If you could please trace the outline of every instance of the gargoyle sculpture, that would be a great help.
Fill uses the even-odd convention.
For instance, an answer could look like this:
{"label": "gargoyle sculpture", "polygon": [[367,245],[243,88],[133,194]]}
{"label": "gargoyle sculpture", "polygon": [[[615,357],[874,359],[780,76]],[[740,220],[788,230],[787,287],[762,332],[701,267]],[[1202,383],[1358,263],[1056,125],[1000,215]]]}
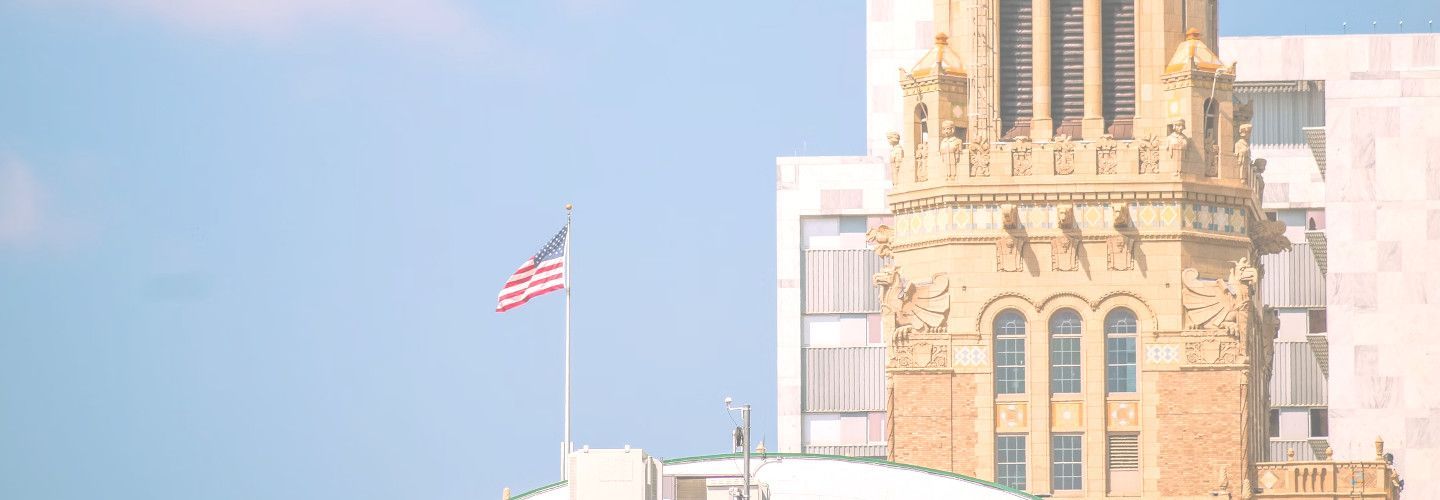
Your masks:
{"label": "gargoyle sculpture", "polygon": [[1191,268],[1183,270],[1182,277],[1183,290],[1182,303],[1185,310],[1186,328],[1199,330],[1224,329],[1230,336],[1240,338],[1248,332],[1252,292],[1258,278],[1257,270],[1249,264],[1247,257],[1236,262],[1228,279],[1206,280],[1199,279],[1197,270]]}
{"label": "gargoyle sculpture", "polygon": [[1250,228],[1251,237],[1258,255],[1268,255],[1290,250],[1292,244],[1285,235],[1286,226],[1284,222],[1261,219],[1254,223]]}
{"label": "gargoyle sculpture", "polygon": [[898,266],[887,266],[873,276],[873,283],[881,288],[881,309],[882,321],[888,322],[892,329],[894,342],[904,342],[912,332],[929,333],[945,331],[950,306],[948,277],[944,274],[935,274],[930,283],[920,284],[912,282],[902,284]]}
{"label": "gargoyle sculpture", "polygon": [[893,258],[893,251],[891,245],[893,238],[893,231],[888,225],[880,225],[870,229],[866,233],[866,242],[873,245],[873,249],[877,256],[886,260]]}

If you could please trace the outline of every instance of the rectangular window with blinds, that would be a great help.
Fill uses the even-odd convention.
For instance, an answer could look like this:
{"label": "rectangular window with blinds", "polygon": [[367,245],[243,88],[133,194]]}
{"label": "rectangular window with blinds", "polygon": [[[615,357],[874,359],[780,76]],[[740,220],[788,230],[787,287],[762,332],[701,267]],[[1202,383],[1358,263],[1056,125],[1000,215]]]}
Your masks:
{"label": "rectangular window with blinds", "polygon": [[1138,493],[1140,489],[1140,474],[1139,435],[1135,433],[1116,433],[1107,435],[1107,464],[1109,493],[1116,494]]}
{"label": "rectangular window with blinds", "polygon": [[1056,133],[1069,135],[1073,138],[1081,138],[1081,123],[1084,113],[1084,53],[1083,0],[1053,0],[1051,6],[1051,60],[1052,118],[1056,126]]}
{"label": "rectangular window with blinds", "polygon": [[1030,135],[1029,129],[1033,106],[1033,43],[1032,0],[1000,0],[999,35],[1000,39],[998,68],[999,72],[999,112],[1002,137],[1006,139]]}
{"label": "rectangular window with blinds", "polygon": [[1133,119],[1136,113],[1136,76],[1135,5],[1133,0],[1103,0],[1101,21],[1102,25],[1102,107],[1107,132],[1119,139],[1133,139]]}

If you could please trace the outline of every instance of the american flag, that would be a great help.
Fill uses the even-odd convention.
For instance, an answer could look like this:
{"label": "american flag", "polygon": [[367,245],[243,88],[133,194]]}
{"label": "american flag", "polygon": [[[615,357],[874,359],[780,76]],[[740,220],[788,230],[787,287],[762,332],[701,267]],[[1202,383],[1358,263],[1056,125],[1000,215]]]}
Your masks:
{"label": "american flag", "polygon": [[568,226],[560,231],[532,257],[525,262],[518,270],[509,277],[499,294],[496,312],[503,312],[526,303],[531,298],[553,291],[565,288],[566,259],[565,255]]}

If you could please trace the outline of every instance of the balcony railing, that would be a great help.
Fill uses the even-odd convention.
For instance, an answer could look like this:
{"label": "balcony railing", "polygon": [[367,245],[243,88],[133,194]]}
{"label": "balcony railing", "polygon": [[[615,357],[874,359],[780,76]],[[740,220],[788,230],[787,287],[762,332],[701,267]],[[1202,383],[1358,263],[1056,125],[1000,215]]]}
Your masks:
{"label": "balcony railing", "polygon": [[1312,500],[1367,499],[1379,499],[1392,500],[1399,498],[1401,480],[1384,458],[1383,441],[1376,440],[1376,459],[1367,461],[1338,462],[1333,460],[1328,448],[1323,454],[1325,458],[1321,460],[1297,460],[1293,457],[1287,457],[1286,461],[1267,462],[1256,464],[1257,493],[1254,498],[1279,498]]}

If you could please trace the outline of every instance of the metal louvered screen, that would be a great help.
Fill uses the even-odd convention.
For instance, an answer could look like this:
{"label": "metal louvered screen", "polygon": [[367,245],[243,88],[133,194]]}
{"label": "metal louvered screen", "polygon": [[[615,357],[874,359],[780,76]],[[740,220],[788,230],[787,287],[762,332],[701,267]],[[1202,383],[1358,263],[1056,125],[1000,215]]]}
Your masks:
{"label": "metal louvered screen", "polygon": [[1139,460],[1138,434],[1108,434],[1107,439],[1107,454],[1108,468],[1112,471],[1132,471],[1139,470]]}
{"label": "metal louvered screen", "polygon": [[1033,106],[1033,77],[1032,0],[1000,0],[999,108],[1002,136],[1007,139],[1030,134],[1029,127]]}
{"label": "metal louvered screen", "polygon": [[1136,111],[1136,58],[1134,0],[1104,0],[1102,7],[1102,45],[1103,73],[1102,93],[1103,111],[1108,133],[1120,139],[1133,139],[1133,121]]}
{"label": "metal louvered screen", "polygon": [[808,314],[827,313],[866,313],[879,311],[879,293],[872,283],[872,277],[882,267],[879,259],[872,250],[805,250],[804,255],[804,312]]}
{"label": "metal louvered screen", "polygon": [[1305,341],[1276,341],[1275,345],[1271,384],[1271,407],[1311,407],[1327,405],[1327,381],[1310,344]]}
{"label": "metal louvered screen", "polygon": [[1325,278],[1308,243],[1292,243],[1292,247],[1289,251],[1263,256],[1261,260],[1265,274],[1261,281],[1261,298],[1264,303],[1276,307],[1303,307],[1307,308],[1324,307],[1326,303]]}
{"label": "metal louvered screen", "polygon": [[804,394],[804,412],[853,412],[885,410],[885,346],[875,347],[803,348]]}
{"label": "metal louvered screen", "polygon": [[1253,106],[1252,131],[1251,144],[1258,146],[1290,146],[1299,147],[1307,145],[1304,127],[1323,127],[1325,123],[1325,95],[1323,82],[1309,81],[1290,81],[1286,82],[1258,82],[1236,87],[1236,101],[1242,103],[1248,100]]}
{"label": "metal louvered screen", "polygon": [[1059,133],[1081,138],[1081,123],[1084,113],[1084,55],[1083,0],[1052,0],[1051,37],[1052,117]]}

